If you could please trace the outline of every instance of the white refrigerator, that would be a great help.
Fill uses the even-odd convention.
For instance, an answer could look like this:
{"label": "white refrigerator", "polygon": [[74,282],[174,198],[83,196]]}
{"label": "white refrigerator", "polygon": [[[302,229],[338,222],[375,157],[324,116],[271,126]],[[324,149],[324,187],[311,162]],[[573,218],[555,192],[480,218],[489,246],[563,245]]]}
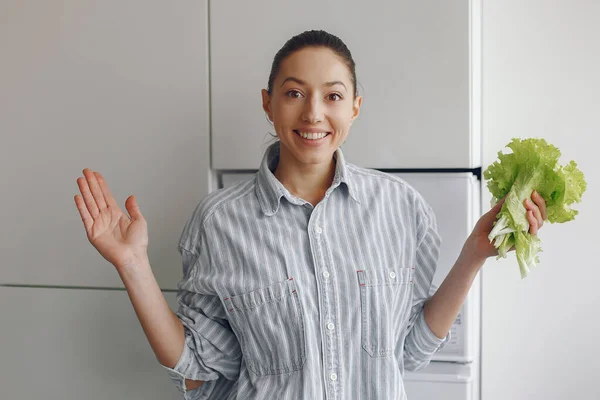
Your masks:
{"label": "white refrigerator", "polygon": [[[307,0],[303,2],[274,2],[258,0],[230,6],[227,2],[211,2],[211,159],[213,188],[227,186],[254,173],[266,146],[267,132],[274,134],[274,127],[266,122],[264,115],[245,106],[254,101],[268,74],[271,60],[262,54],[274,54],[283,45],[282,40],[306,29],[324,29],[342,38],[351,50],[356,63],[359,94],[364,97],[360,112],[343,147],[347,162],[399,175],[418,190],[434,209],[443,241],[434,285],[439,285],[452,267],[481,212],[481,97],[481,0],[464,0],[449,2],[375,2],[331,0]],[[452,341],[436,354],[429,366],[419,371],[405,373],[408,400],[480,400],[481,278],[479,273],[452,328]],[[257,29],[253,15],[274,15],[267,30]],[[232,61],[232,54],[244,54],[244,72],[240,73],[238,64]],[[244,35],[233,34],[230,26],[236,26]],[[256,55],[247,52],[248,48],[256,49]]]}
{"label": "white refrigerator", "polygon": [[[171,307],[175,310],[176,284],[183,274],[177,244],[182,229],[198,202],[217,186],[213,178],[224,171],[252,172],[260,162],[268,132],[274,132],[261,109],[260,90],[265,87],[274,55],[288,37],[307,29],[325,29],[345,40],[356,62],[359,94],[365,99],[344,148],[348,162],[401,174],[427,198],[437,214],[443,242],[436,284],[452,265],[477,213],[477,182],[473,177],[481,166],[480,104],[481,90],[481,0],[460,0],[449,2],[368,2],[356,0],[306,0],[302,2],[238,1],[148,2],[141,0],[89,2],[66,0],[58,7],[37,8],[19,0],[8,0],[0,13],[0,25],[7,30],[0,86],[0,113],[7,151],[0,158],[0,171],[16,171],[3,175],[0,239],[0,397],[59,399],[173,399],[181,398],[153,354],[117,273],[88,242],[72,196],[78,192],[75,180],[85,166],[102,172],[122,209],[127,196],[134,194],[149,225],[149,254],[154,274]],[[454,327],[453,339],[426,369],[406,375],[409,400],[429,399],[476,400],[479,383],[479,277]]]}
{"label": "white refrigerator", "polygon": [[[413,400],[479,400],[480,396],[481,278],[479,273],[451,329],[451,341],[435,355],[428,366],[418,371],[406,371],[404,377],[408,399]],[[467,238],[481,214],[481,183],[478,178],[480,168],[472,171],[458,172],[393,172],[385,171],[406,181],[422,194],[435,212],[442,241],[437,269],[433,280],[432,295],[442,282],[454,264]],[[236,173],[231,171],[219,174],[218,187],[228,187],[251,176],[253,172]]]}

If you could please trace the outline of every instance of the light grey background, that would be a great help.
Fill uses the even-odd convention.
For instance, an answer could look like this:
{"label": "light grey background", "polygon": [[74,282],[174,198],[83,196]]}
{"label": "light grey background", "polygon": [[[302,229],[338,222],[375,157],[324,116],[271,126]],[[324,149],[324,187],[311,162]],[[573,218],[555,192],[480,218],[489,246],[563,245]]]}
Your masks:
{"label": "light grey background", "polygon": [[[488,260],[482,272],[483,285],[482,378],[483,400],[525,399],[530,400],[595,399],[600,398],[598,375],[600,368],[600,351],[596,343],[600,326],[598,310],[600,305],[600,263],[597,252],[597,232],[600,221],[598,181],[600,177],[598,152],[600,125],[599,119],[600,55],[598,48],[600,3],[586,0],[568,1],[564,0],[490,1],[483,2],[483,166],[495,162],[497,153],[514,137],[544,137],[562,151],[562,165],[574,159],[585,175],[588,187],[581,203],[573,206],[581,212],[575,220],[564,224],[545,224],[539,235],[543,248],[539,265],[522,281],[514,254],[502,261]],[[490,204],[489,191],[484,187],[483,205]]]}
{"label": "light grey background", "polygon": [[[239,118],[238,112],[265,121],[260,105],[260,88],[265,86],[269,71],[263,70],[288,35],[274,35],[267,51],[260,50],[260,34],[279,19],[287,18],[284,9],[274,16],[260,1],[246,13],[253,29],[240,30],[230,21],[240,3],[197,1],[167,2],[131,0],[102,2],[7,0],[0,3],[0,166],[2,187],[0,241],[0,389],[9,398],[166,398],[167,393],[178,395],[152,353],[125,292],[115,271],[88,242],[72,196],[78,193],[76,181],[85,166],[102,172],[122,208],[127,195],[135,194],[149,223],[151,265],[162,289],[173,290],[181,274],[181,260],[176,247],[183,225],[201,198],[213,188],[210,159],[243,159],[243,154],[210,154],[210,123]],[[483,271],[482,399],[533,399],[596,398],[600,392],[594,380],[600,368],[600,359],[594,338],[600,327],[597,316],[600,264],[594,251],[599,214],[597,149],[600,57],[597,48],[599,5],[591,1],[483,1],[482,72],[482,168],[486,168],[511,137],[543,136],[563,150],[565,163],[574,158],[585,174],[589,186],[576,221],[561,225],[546,225],[540,234],[544,249],[539,267],[521,281],[514,255],[503,261],[488,260]],[[462,21],[454,32],[468,32],[464,25],[467,0],[454,1],[445,6],[423,1],[411,19],[384,8],[372,8],[368,18],[359,12],[364,2],[344,3],[331,18],[313,8],[309,17],[332,23],[357,57],[357,75],[365,96],[364,116],[354,125],[348,144],[348,160],[365,166],[357,149],[367,148],[371,157],[381,142],[388,157],[415,158],[415,147],[401,145],[423,143],[424,133],[414,130],[392,129],[370,141],[366,124],[382,106],[400,112],[418,98],[419,84],[409,93],[397,87],[388,99],[386,74],[377,75],[379,67],[411,68],[397,59],[382,56],[395,50],[393,42],[371,54],[366,46],[377,46],[368,35],[387,23],[413,22],[415,28]],[[471,123],[468,131],[452,128],[428,131],[427,146],[443,144],[469,167],[478,165],[477,53],[467,62],[465,52],[453,51],[443,55],[472,70],[471,81],[454,81],[457,99],[469,92],[473,100],[463,111]],[[254,44],[229,62],[240,82],[257,72],[242,72],[247,65],[257,65],[263,78],[224,100],[209,85],[209,44],[248,36]],[[398,48],[427,51],[421,40],[447,37],[428,28],[422,35],[399,36]],[[425,54],[431,76],[446,72],[438,51]],[[239,135],[252,134],[259,149],[269,137],[240,122]],[[429,126],[437,118],[434,108],[418,120]],[[468,36],[448,36],[456,39],[448,48],[464,46]],[[454,153],[449,134],[466,144]],[[256,94],[234,107],[243,90]],[[235,128],[226,131],[231,145],[238,143]],[[392,9],[399,14],[408,8],[406,1]],[[225,54],[227,49],[210,48],[213,55]],[[404,55],[408,61],[418,60],[413,53]],[[484,207],[490,196],[483,190]],[[166,296],[174,307],[172,291]]]}

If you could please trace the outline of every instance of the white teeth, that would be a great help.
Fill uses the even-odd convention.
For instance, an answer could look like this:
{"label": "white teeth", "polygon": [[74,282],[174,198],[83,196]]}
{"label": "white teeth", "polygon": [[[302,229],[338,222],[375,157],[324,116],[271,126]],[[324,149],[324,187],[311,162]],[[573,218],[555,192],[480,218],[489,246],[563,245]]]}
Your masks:
{"label": "white teeth", "polygon": [[306,139],[315,140],[320,139],[328,135],[327,134],[326,132],[316,133],[309,133],[297,131],[295,131],[299,133],[299,135]]}

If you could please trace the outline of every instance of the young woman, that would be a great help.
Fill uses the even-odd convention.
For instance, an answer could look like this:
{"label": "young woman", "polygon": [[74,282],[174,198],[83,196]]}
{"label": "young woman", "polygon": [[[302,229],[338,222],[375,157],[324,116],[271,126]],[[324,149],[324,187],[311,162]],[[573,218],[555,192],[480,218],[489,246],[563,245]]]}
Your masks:
{"label": "young woman", "polygon": [[[498,254],[487,238],[502,202],[483,215],[466,241],[459,257],[435,295],[428,296],[439,252],[440,239],[433,210],[416,190],[399,178],[346,162],[340,148],[361,108],[362,98],[357,95],[355,69],[351,53],[340,39],[323,31],[307,31],[289,40],[275,56],[266,90],[262,90],[262,105],[279,139],[268,147],[255,177],[230,188],[214,191],[201,201],[184,227],[179,246],[183,259],[183,278],[178,285],[178,313],[171,312],[153,276],[147,255],[147,226],[133,195],[125,203],[130,218],[122,212],[101,175],[86,168],[77,181],[83,197],[74,196],[90,242],[118,271],[157,359],[166,369],[186,399],[404,399],[403,370],[414,370],[424,367],[449,338],[449,332],[475,276],[487,258]],[[531,202],[525,201],[531,233],[536,234],[546,218],[545,201],[534,191]]]}

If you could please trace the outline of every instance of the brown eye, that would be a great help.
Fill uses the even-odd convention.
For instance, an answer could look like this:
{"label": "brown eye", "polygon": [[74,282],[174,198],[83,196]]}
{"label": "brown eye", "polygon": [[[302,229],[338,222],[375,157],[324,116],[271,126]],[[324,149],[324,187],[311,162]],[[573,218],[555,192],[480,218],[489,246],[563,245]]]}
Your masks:
{"label": "brown eye", "polygon": [[301,98],[302,96],[302,95],[299,91],[295,90],[291,90],[285,93],[287,97],[296,98]]}
{"label": "brown eye", "polygon": [[336,101],[338,101],[342,99],[342,98],[339,94],[335,93],[333,93],[329,95],[329,100]]}

